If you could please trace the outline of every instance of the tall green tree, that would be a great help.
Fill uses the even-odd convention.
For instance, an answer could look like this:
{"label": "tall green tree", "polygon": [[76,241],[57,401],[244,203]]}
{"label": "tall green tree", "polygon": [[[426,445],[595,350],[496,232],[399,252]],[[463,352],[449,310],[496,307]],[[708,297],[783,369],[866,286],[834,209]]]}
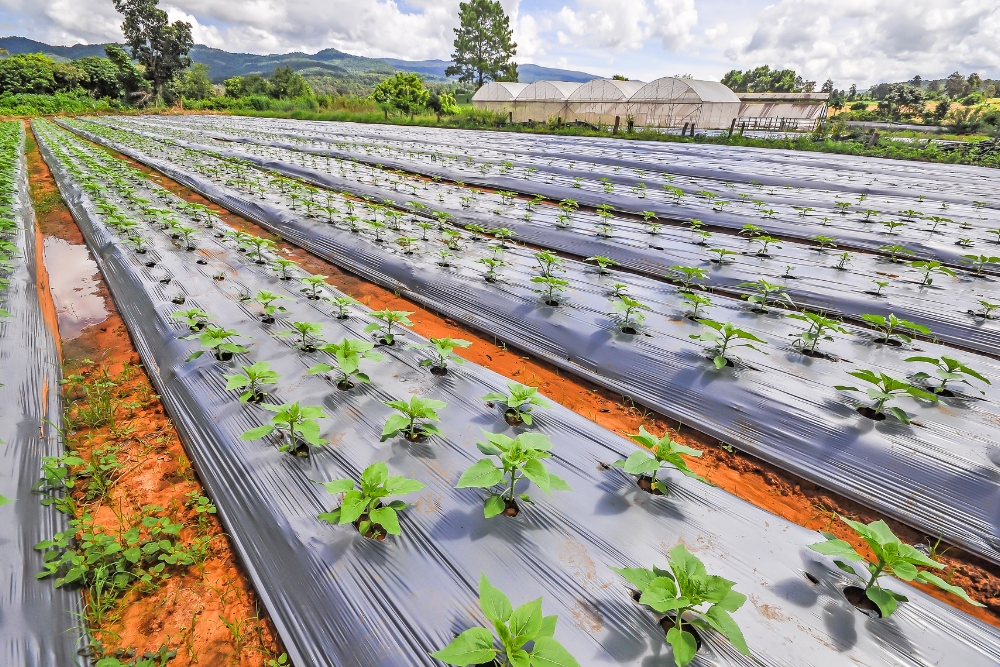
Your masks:
{"label": "tall green tree", "polygon": [[471,0],[459,4],[460,27],[455,30],[456,36],[452,58],[454,64],[446,69],[446,76],[458,76],[462,82],[475,83],[477,89],[489,81],[518,81],[517,64],[513,60],[516,50],[509,18],[498,1],[491,0]]}
{"label": "tall green tree", "polygon": [[398,72],[391,77],[385,79],[377,85],[371,96],[374,101],[382,107],[387,116],[390,109],[398,110],[411,116],[428,102],[430,94],[417,74],[410,72]]}
{"label": "tall green tree", "polygon": [[[311,96],[313,92],[308,83],[302,75],[293,71],[290,66],[279,66],[275,70],[270,79],[270,94],[276,98],[295,98]],[[246,85],[246,79],[243,84]]]}
{"label": "tall green tree", "polygon": [[158,0],[113,0],[116,10],[124,16],[122,29],[132,57],[144,67],[144,75],[153,85],[153,94],[160,100],[165,86],[174,78],[175,74],[191,65],[189,54],[194,45],[191,23],[178,21],[169,24],[167,13],[158,8]]}

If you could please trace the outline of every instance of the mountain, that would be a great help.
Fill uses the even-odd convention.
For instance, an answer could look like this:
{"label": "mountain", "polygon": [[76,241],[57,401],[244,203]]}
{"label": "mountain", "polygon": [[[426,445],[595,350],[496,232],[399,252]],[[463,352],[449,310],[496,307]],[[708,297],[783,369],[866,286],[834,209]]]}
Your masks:
{"label": "mountain", "polygon": [[[198,44],[193,48],[191,55],[193,62],[207,64],[212,81],[219,83],[233,76],[257,73],[268,75],[280,66],[288,66],[302,74],[318,93],[366,94],[384,77],[396,71],[412,71],[422,75],[430,82],[444,83],[448,80],[443,72],[452,63],[442,60],[411,61],[395,59],[379,59],[353,55],[330,48],[311,54],[299,52],[264,55],[234,53]],[[0,38],[0,47],[13,54],[42,52],[61,62],[95,55],[104,56],[104,45],[54,46],[22,37],[13,36]],[[600,77],[583,72],[543,67],[531,64],[520,64],[518,68],[520,81],[524,83],[546,80],[584,82]]]}

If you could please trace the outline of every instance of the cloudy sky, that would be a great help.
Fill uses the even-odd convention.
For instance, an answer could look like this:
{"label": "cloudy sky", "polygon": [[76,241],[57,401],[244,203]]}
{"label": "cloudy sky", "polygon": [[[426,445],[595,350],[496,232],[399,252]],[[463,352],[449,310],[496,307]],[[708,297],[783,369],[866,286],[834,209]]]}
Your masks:
{"label": "cloudy sky", "polygon": [[[956,70],[1000,78],[1000,0],[640,0],[501,0],[513,21],[519,61],[645,80],[682,73],[717,81],[727,70],[766,64],[793,68],[819,83],[830,77],[840,89],[856,83],[863,88],[878,81],[944,77]],[[197,42],[232,51],[263,53],[298,51],[313,52],[330,46],[357,55],[411,59],[449,58],[459,0],[160,0],[172,18],[190,21]],[[0,0],[0,35],[20,35],[54,44],[95,43],[120,40],[119,19],[110,0]]]}

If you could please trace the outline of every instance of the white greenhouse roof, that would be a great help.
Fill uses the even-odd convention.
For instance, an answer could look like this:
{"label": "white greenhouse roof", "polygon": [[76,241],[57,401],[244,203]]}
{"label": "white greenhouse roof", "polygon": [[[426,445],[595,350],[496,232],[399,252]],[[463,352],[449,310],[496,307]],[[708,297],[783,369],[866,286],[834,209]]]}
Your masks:
{"label": "white greenhouse roof", "polygon": [[699,102],[740,103],[740,98],[727,87],[719,82],[705,81],[673,77],[663,77],[647,84],[640,89],[629,99],[633,102],[688,102],[695,103]]}
{"label": "white greenhouse roof", "polygon": [[539,81],[529,85],[517,95],[516,102],[526,101],[539,100],[564,101],[582,84],[575,82],[551,81]]}
{"label": "white greenhouse roof", "polygon": [[627,81],[611,79],[595,79],[580,86],[569,96],[568,101],[573,102],[603,102],[626,101],[646,84],[640,81]]}
{"label": "white greenhouse roof", "polygon": [[528,84],[508,82],[489,82],[483,86],[475,93],[471,99],[475,102],[492,102],[496,101],[501,102],[513,101],[524,89],[528,87]]}

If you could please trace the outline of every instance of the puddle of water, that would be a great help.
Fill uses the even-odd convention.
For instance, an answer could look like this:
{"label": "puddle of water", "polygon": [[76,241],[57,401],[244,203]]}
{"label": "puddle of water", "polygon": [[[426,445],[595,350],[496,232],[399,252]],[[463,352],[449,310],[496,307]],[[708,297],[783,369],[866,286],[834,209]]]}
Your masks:
{"label": "puddle of water", "polygon": [[98,293],[97,266],[85,245],[75,245],[56,237],[46,237],[43,246],[44,259],[49,279],[51,293],[56,307],[60,337],[64,341],[76,339],[86,327],[105,321],[109,314],[105,306],[104,298]]}

